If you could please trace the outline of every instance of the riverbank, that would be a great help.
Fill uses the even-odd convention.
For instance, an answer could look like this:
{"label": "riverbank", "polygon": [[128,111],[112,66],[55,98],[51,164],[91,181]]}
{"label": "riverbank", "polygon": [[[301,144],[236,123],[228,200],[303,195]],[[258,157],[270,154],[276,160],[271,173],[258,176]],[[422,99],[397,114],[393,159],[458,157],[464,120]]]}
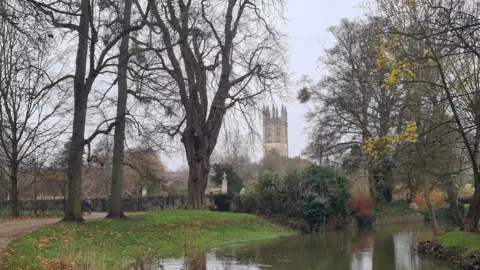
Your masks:
{"label": "riverbank", "polygon": [[[372,211],[374,218],[372,225],[374,226],[394,224],[402,224],[426,221],[425,215],[419,211],[411,209],[407,206],[403,205],[385,205],[381,211]],[[305,233],[310,233],[310,226],[306,220],[300,217],[295,218],[282,216],[264,216],[264,218],[272,222],[291,229],[294,230]],[[326,225],[325,230],[332,230],[344,228],[350,228],[359,227],[356,220],[350,217],[347,221],[347,224],[343,224],[337,219],[333,219]]]}
{"label": "riverbank", "polygon": [[476,270],[480,269],[480,233],[473,233],[463,232],[457,229],[456,230],[448,232],[432,240],[419,243],[417,250],[420,254],[424,254],[435,259],[445,261],[458,268],[463,269],[469,269]]}
{"label": "riverbank", "polygon": [[194,211],[177,210],[173,211],[151,212],[120,221],[115,221],[103,219],[88,221],[82,224],[59,223],[46,227],[27,236],[16,240],[7,248],[2,259],[4,269],[115,269],[133,262],[142,263],[161,257],[161,254],[179,250],[194,250],[229,242],[295,234],[295,232],[261,218],[254,215],[215,212],[211,211]]}

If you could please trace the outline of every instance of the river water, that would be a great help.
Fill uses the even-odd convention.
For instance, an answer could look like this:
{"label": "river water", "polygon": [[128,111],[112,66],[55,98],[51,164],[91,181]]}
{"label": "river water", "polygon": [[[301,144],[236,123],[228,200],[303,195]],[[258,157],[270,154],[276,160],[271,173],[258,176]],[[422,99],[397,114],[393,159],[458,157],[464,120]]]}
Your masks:
{"label": "river water", "polygon": [[[340,231],[332,231],[319,234],[290,236],[271,239],[237,243],[213,248],[202,254],[195,254],[186,259],[181,255],[159,260],[153,269],[166,269],[171,270],[190,269],[201,270],[206,269],[217,270],[237,269],[241,270],[266,269],[291,270],[323,269],[334,270],[384,270],[446,270],[454,269],[442,263],[430,260],[420,255],[417,255],[413,249],[419,241],[433,237],[433,233],[428,224],[422,222],[415,223],[378,226],[372,229],[360,229],[356,228]],[[451,227],[451,224],[445,223],[442,227]]]}

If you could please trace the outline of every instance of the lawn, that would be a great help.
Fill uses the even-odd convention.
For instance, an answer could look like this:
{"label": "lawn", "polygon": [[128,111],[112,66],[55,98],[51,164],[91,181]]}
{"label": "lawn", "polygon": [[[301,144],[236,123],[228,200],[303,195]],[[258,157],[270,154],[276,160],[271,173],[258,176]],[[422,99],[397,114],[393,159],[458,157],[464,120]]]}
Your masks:
{"label": "lawn", "polygon": [[418,211],[412,209],[407,205],[397,204],[399,205],[393,204],[387,204],[389,205],[384,205],[381,210],[382,211],[376,212],[374,211],[375,216],[379,218],[381,218],[393,216],[401,216],[410,214],[418,212]]}
{"label": "lawn", "polygon": [[26,211],[20,213],[20,217],[13,218],[11,215],[11,210],[9,209],[0,209],[0,221],[5,220],[23,219],[42,218],[60,217],[64,215],[62,211],[51,211],[44,213],[40,213],[37,215],[34,214],[33,211],[28,212]]}
{"label": "lawn", "polygon": [[471,253],[480,252],[480,233],[474,233],[464,232],[457,229],[453,231],[446,233],[438,237],[437,240],[441,241],[442,245],[446,248],[455,248],[460,250],[463,252],[462,255],[465,256]]}
{"label": "lawn", "polygon": [[187,250],[196,250],[224,243],[245,240],[249,240],[293,234],[293,232],[254,215],[215,212],[211,211],[196,211],[176,210],[172,211],[153,212],[137,216],[121,221],[114,221],[105,219],[88,221],[82,224],[60,223],[44,228],[12,243],[3,257],[3,266],[10,269],[115,269],[136,261],[156,259],[169,252]]}

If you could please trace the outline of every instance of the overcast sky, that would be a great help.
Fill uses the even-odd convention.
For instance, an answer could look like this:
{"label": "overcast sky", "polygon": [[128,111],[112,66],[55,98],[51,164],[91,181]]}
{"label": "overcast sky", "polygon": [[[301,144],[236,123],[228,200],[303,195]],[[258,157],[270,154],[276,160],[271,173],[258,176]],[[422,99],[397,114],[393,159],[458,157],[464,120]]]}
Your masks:
{"label": "overcast sky", "polygon": [[[359,6],[362,1],[358,0],[289,0],[285,14],[288,20],[281,28],[286,33],[290,36],[289,42],[290,68],[291,73],[293,73],[292,82],[297,81],[302,75],[307,75],[314,79],[321,78],[321,71],[318,66],[317,59],[322,53],[325,46],[328,47],[332,44],[332,36],[325,30],[330,26],[338,24],[342,18],[349,18],[351,19],[363,16],[363,11]],[[307,105],[292,102],[287,104],[289,127],[289,156],[294,157],[300,155],[302,150],[307,145],[306,125],[304,120],[304,116],[308,109]],[[175,170],[182,166],[184,159],[180,153],[175,157],[161,157],[169,170]],[[253,159],[258,161],[263,151],[260,148]],[[291,89],[292,95],[296,95],[296,89]],[[292,84],[292,88],[297,86]]]}

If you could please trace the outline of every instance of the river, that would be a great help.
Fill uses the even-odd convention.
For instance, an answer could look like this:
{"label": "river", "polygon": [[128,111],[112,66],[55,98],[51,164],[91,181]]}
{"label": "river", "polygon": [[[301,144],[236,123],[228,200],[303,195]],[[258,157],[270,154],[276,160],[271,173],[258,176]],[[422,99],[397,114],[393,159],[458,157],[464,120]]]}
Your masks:
{"label": "river", "polygon": [[[415,253],[413,249],[419,241],[433,237],[433,233],[428,224],[420,222],[415,223],[377,226],[371,229],[361,229],[355,228],[339,231],[332,231],[319,234],[291,236],[265,240],[251,241],[225,245],[208,250],[204,253],[190,256],[189,260],[185,260],[181,255],[159,260],[153,269],[181,270],[179,269],[218,270],[237,269],[241,270],[266,269],[291,270],[323,269],[340,270],[344,269],[359,270],[446,270],[454,269],[440,262],[433,261]],[[444,222],[443,227],[449,227],[452,225]]]}

